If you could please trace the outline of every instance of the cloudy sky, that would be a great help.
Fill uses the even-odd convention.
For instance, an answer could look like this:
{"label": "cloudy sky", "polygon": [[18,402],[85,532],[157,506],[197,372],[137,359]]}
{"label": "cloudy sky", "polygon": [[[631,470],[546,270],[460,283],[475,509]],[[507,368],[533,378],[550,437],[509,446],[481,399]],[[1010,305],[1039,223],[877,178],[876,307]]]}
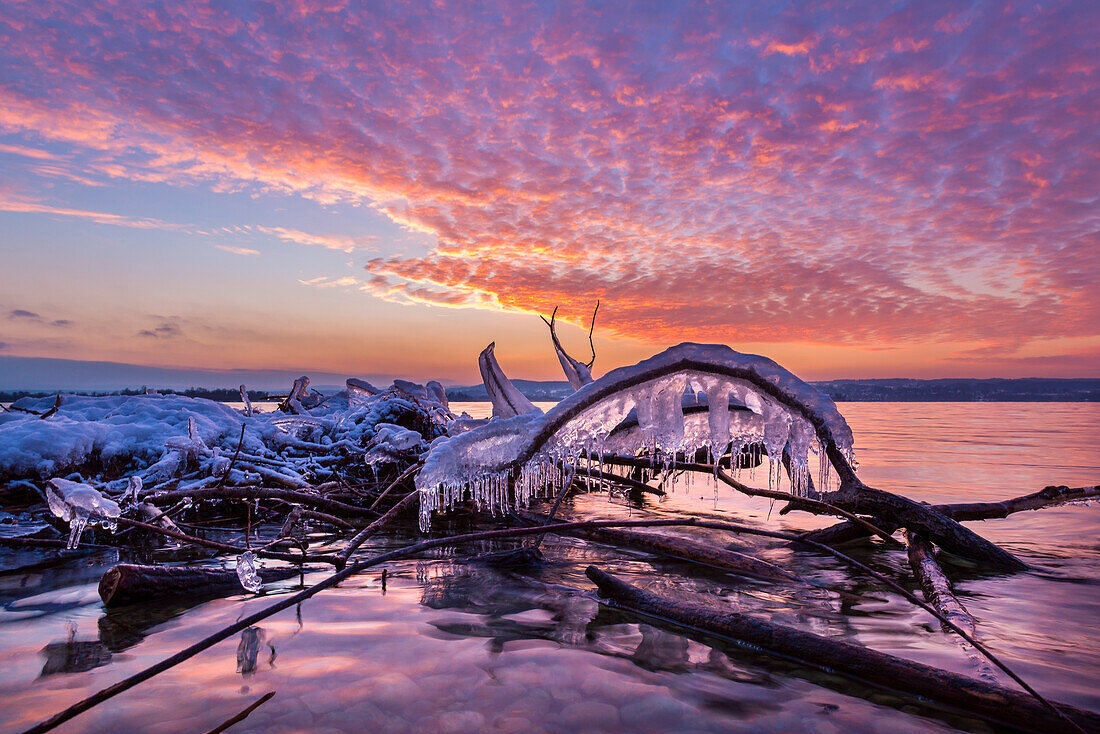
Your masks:
{"label": "cloudy sky", "polygon": [[6,0],[0,9],[0,354],[207,368],[288,368],[475,381],[477,353],[491,340],[511,376],[560,380],[539,315],[560,305],[567,348],[584,357],[589,313],[599,298],[597,373],[682,341],[718,342],[772,356],[805,377],[1100,376],[1100,52],[1096,1],[1015,3],[546,3],[150,2]]}

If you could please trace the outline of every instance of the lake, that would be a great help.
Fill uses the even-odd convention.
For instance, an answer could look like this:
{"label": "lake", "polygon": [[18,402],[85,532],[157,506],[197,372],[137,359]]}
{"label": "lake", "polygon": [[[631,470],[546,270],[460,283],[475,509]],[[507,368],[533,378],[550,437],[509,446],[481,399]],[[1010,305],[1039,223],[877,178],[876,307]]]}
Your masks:
{"label": "lake", "polygon": [[[933,709],[912,699],[716,640],[692,639],[601,607],[583,570],[590,563],[665,595],[706,597],[718,605],[974,676],[971,661],[927,614],[827,555],[792,549],[773,540],[683,531],[752,552],[845,594],[756,582],[574,540],[548,537],[542,547],[547,561],[539,567],[505,570],[458,560],[442,549],[417,560],[392,563],[385,591],[377,568],[283,612],[59,727],[60,732],[202,732],[211,729],[271,690],[277,694],[229,732],[914,732],[988,729],[960,713]],[[174,604],[105,611],[95,589],[102,572],[121,557],[115,550],[93,553],[52,568],[0,574],[0,731],[17,731],[163,658],[295,589],[297,580],[268,585],[264,597],[239,595],[192,605]],[[1079,486],[1100,482],[1100,403],[851,403],[839,405],[854,430],[860,475],[868,484],[932,503],[1005,499],[1056,484]],[[1097,505],[1060,507],[969,525],[1034,567],[1030,572],[1002,576],[946,563],[960,599],[979,620],[978,637],[1042,693],[1080,707],[1100,711],[1100,513]],[[769,501],[744,498],[699,478],[641,509],[597,495],[579,497],[565,508],[572,515],[603,518],[682,517],[700,513],[777,529],[806,530],[831,522],[800,513],[780,515]],[[910,589],[916,589],[903,552],[856,545],[850,552]],[[37,554],[0,550],[0,569],[43,559]],[[409,542],[409,534],[371,538],[367,545],[382,550]],[[766,486],[767,473],[742,472],[742,482]],[[485,404],[456,404],[453,408],[484,414]]]}

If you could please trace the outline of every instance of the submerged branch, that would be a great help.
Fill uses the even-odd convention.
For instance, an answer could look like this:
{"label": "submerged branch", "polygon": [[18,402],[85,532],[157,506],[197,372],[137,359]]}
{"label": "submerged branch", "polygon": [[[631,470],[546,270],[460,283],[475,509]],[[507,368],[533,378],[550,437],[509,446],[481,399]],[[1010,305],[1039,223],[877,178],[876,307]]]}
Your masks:
{"label": "submerged branch", "polygon": [[[1056,506],[1073,501],[1100,498],[1100,486],[1072,488],[1064,486],[1048,486],[1042,490],[1026,495],[1002,501],[935,505],[931,508],[956,521],[970,521],[1005,518],[1017,512],[1037,510]],[[865,537],[869,534],[863,529],[850,522],[846,522],[806,533],[806,537],[819,542],[838,544]]]}
{"label": "submerged branch", "polygon": [[1093,730],[1100,730],[1100,716],[1061,704],[1056,706],[1034,693],[1030,696],[919,663],[902,659],[867,648],[754,618],[743,614],[661,597],[633,586],[590,565],[586,574],[598,587],[601,595],[612,601],[613,606],[709,633],[724,636],[820,667],[954,706],[989,719],[1039,732],[1083,730],[1067,716],[1067,712]]}

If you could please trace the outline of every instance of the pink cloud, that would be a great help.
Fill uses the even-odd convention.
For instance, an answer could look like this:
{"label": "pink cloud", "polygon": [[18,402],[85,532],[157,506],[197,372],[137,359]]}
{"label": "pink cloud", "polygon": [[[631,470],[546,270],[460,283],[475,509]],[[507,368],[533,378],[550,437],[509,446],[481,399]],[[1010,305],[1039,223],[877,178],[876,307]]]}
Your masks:
{"label": "pink cloud", "polygon": [[255,230],[297,244],[376,254],[358,282],[320,281],[403,302],[547,312],[569,303],[578,319],[598,297],[607,305],[603,326],[618,335],[664,341],[676,339],[831,341],[867,346],[942,341],[1019,343],[1046,335],[1088,336],[1100,333],[1096,215],[1100,176],[1096,47],[1087,31],[1099,20],[1095,4],[1017,5],[946,14],[930,6],[808,4],[797,12],[687,4],[614,15],[589,8],[395,4],[378,9],[270,8],[245,21],[214,5],[170,5],[152,9],[117,1],[61,21],[77,33],[49,32],[49,2],[8,10],[24,29],[5,53],[25,72],[0,85],[0,130],[72,146],[92,156],[95,172],[139,181],[210,185],[220,190],[291,191],[322,201],[368,202],[404,226],[436,236],[435,249],[419,256],[386,255],[361,238],[262,226]]}

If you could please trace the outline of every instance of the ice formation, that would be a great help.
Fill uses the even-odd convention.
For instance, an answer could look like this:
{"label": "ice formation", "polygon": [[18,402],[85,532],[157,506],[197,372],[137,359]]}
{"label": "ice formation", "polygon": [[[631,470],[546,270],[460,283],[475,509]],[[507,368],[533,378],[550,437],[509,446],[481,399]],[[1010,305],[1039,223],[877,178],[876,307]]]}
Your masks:
{"label": "ice formation", "polygon": [[574,390],[578,390],[586,384],[591,383],[593,379],[589,367],[571,357],[563,348],[556,333],[555,322],[552,318],[549,324],[552,340],[556,355],[562,367],[568,382]]}
{"label": "ice formation", "polygon": [[237,558],[236,565],[236,572],[242,586],[247,591],[253,593],[257,593],[261,591],[263,586],[262,581],[258,573],[256,565],[256,555],[251,551],[246,551]]}
{"label": "ice formation", "polygon": [[[86,523],[113,524],[121,509],[149,516],[143,505],[157,492],[221,486],[258,486],[308,489],[337,477],[337,467],[356,461],[375,473],[382,464],[414,462],[432,440],[442,436],[455,418],[446,407],[443,387],[404,383],[380,390],[362,381],[350,380],[347,389],[326,397],[304,393],[305,380],[297,380],[301,415],[282,412],[246,414],[220,402],[174,395],[100,396],[65,396],[57,412],[47,414],[56,398],[23,398],[0,416],[0,481],[22,481],[32,477],[53,482],[47,489],[52,510],[71,523],[70,543],[75,546]],[[156,522],[166,527],[172,522],[164,517]]]}
{"label": "ice formation", "polygon": [[70,524],[70,533],[67,548],[72,549],[77,547],[81,536],[87,524],[100,523],[112,530],[116,527],[114,519],[120,516],[122,510],[114,501],[107,498],[95,488],[87,484],[60,478],[54,478],[49,481],[45,490],[48,506],[54,515]]}
{"label": "ice formation", "polygon": [[384,463],[388,462],[393,463],[413,452],[418,452],[424,443],[421,434],[392,423],[378,423],[375,427],[375,433],[372,445],[365,455],[365,461],[370,464]]}
{"label": "ice formation", "polygon": [[494,354],[495,342],[489,344],[479,356],[479,368],[488,394],[493,406],[493,417],[498,418],[509,418],[538,410],[508,379],[504,374],[497,361]]}
{"label": "ice formation", "polygon": [[[811,489],[809,455],[816,452],[821,459],[820,490],[826,486],[828,467],[822,442],[831,441],[851,463],[853,440],[850,428],[831,400],[767,357],[739,353],[725,346],[683,343],[633,366],[617,369],[578,390],[544,415],[535,408],[434,443],[416,482],[420,492],[421,526],[427,529],[433,511],[447,509],[468,496],[481,508],[499,512],[512,500],[519,507],[559,478],[564,468],[608,454],[649,455],[656,468],[673,464],[679,456],[692,457],[702,448],[713,458],[740,453],[743,448],[763,446],[770,461],[769,481],[778,484],[785,454],[789,460],[793,494],[806,495]],[[685,421],[684,401],[701,405],[706,401],[705,421],[697,409]],[[512,389],[498,367],[491,378]],[[483,355],[492,356],[492,344]]]}

